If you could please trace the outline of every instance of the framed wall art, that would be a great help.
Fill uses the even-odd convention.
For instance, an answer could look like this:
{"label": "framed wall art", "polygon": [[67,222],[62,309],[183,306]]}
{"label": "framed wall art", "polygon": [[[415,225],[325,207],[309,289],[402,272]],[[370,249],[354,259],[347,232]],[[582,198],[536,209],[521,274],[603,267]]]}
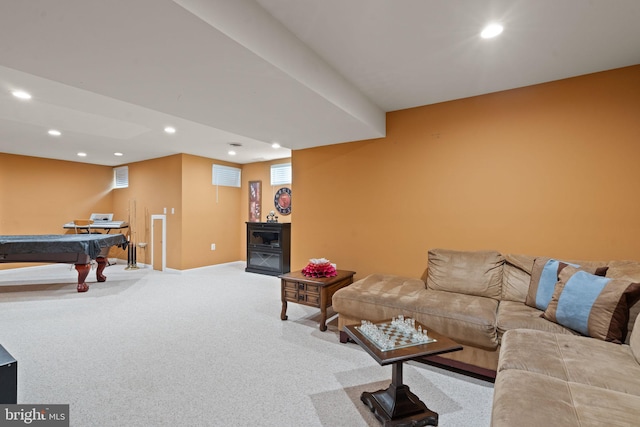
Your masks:
{"label": "framed wall art", "polygon": [[262,194],[261,181],[249,181],[249,222],[261,222],[261,206]]}

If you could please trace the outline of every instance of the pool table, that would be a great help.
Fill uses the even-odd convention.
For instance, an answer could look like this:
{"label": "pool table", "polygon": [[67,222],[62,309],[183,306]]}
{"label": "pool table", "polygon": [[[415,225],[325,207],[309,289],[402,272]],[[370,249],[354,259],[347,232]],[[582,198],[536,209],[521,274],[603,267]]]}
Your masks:
{"label": "pool table", "polygon": [[34,262],[51,263],[63,263],[74,264],[78,274],[77,292],[86,292],[89,288],[85,281],[91,268],[91,260],[95,260],[98,265],[96,273],[98,283],[106,281],[103,271],[106,266],[108,253],[111,247],[116,246],[126,248],[128,243],[124,235],[120,234],[113,235],[103,234],[65,234],[61,235],[0,235],[0,263]]}

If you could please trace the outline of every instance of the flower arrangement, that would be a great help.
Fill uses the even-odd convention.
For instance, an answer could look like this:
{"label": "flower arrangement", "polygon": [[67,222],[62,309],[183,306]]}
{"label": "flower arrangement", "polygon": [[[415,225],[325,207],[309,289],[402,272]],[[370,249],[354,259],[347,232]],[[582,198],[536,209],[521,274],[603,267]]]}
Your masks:
{"label": "flower arrangement", "polygon": [[310,259],[308,265],[302,269],[302,275],[309,277],[332,277],[337,276],[335,265],[330,263],[330,261],[324,258],[318,259]]}

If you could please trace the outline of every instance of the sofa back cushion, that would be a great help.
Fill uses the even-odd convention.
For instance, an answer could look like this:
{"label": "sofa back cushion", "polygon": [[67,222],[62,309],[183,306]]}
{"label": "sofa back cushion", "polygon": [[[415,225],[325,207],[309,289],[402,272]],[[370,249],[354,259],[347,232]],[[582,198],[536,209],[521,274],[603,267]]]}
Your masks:
{"label": "sofa back cushion", "polygon": [[[615,260],[608,263],[609,268],[605,277],[610,277],[616,279],[622,279],[634,282],[640,282],[640,262],[629,260]],[[630,308],[630,315],[628,327],[629,333],[626,343],[628,344],[630,339],[631,333],[635,328],[636,320],[640,314],[640,301]],[[636,357],[640,356],[640,352],[636,353]],[[636,345],[640,346],[640,342],[636,342]]]}
{"label": "sofa back cushion", "polygon": [[524,303],[527,295],[531,279],[531,274],[535,258],[535,256],[515,254],[505,254],[505,261],[503,274],[502,293],[502,301],[511,301]]}
{"label": "sofa back cushion", "polygon": [[492,298],[497,300],[501,299],[504,257],[496,251],[458,251],[443,249],[432,249],[428,253],[427,288],[431,289]]}
{"label": "sofa back cushion", "polygon": [[629,343],[632,352],[637,362],[640,364],[640,315],[635,320],[633,329],[630,334]]}

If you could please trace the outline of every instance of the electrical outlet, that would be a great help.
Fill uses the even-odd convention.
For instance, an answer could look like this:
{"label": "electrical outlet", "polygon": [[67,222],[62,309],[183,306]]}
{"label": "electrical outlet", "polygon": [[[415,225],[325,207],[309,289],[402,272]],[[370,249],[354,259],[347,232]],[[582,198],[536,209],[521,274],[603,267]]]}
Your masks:
{"label": "electrical outlet", "polygon": [[214,250],[216,250],[216,244],[214,243],[211,244],[211,248],[212,252]]}

